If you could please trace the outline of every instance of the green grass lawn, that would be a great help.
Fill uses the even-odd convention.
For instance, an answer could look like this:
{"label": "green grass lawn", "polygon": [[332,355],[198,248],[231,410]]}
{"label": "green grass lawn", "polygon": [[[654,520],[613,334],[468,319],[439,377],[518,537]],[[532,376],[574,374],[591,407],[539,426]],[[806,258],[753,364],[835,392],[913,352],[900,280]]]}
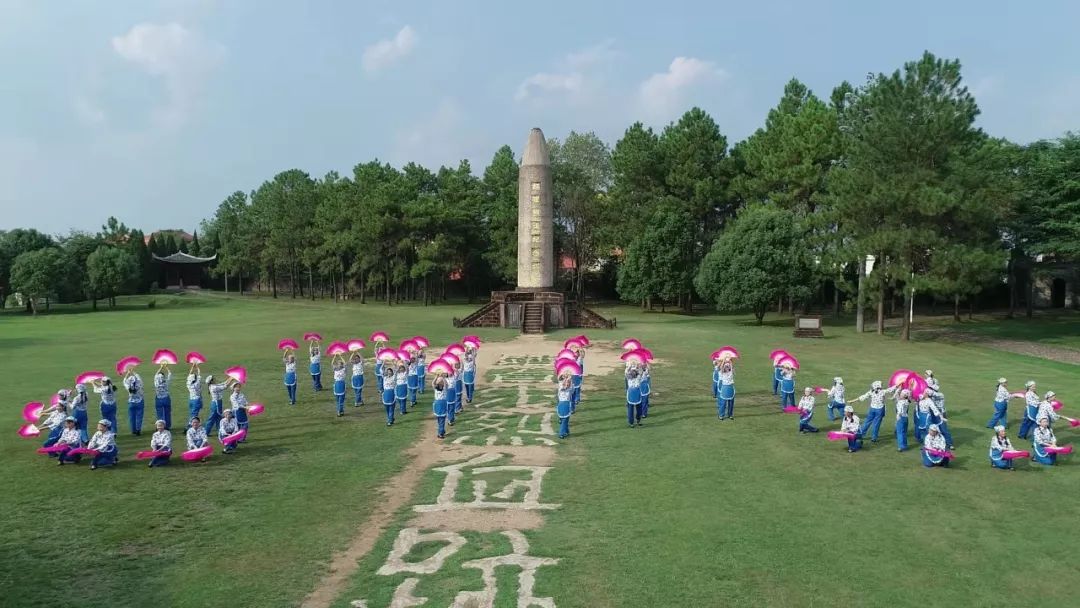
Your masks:
{"label": "green grass lawn", "polygon": [[[1080,377],[1075,366],[972,347],[934,342],[910,343],[828,326],[826,339],[794,341],[788,319],[755,328],[746,317],[645,314],[628,307],[598,311],[619,318],[619,330],[590,332],[593,341],[637,336],[662,360],[655,366],[652,414],[643,428],[627,429],[620,376],[607,375],[587,397],[544,485],[544,499],[563,506],[544,514],[545,526],[526,532],[533,554],[562,560],[537,574],[537,596],[554,596],[557,606],[903,606],[1076,605],[1074,584],[1080,577],[1077,489],[1080,462],[1069,456],[1053,469],[1022,463],[1011,473],[991,470],[986,458],[994,380],[1005,374],[1017,391],[1029,377],[1058,392],[1068,409],[1080,415]],[[376,404],[335,419],[329,392],[315,397],[303,382],[297,408],[285,406],[276,339],[310,330],[344,339],[384,328],[394,338],[423,333],[436,345],[461,335],[448,321],[472,310],[466,306],[415,307],[161,296],[154,311],[137,299],[124,311],[42,316],[0,315],[0,342],[9,379],[0,445],[1,469],[0,606],[292,606],[314,587],[332,554],[346,545],[375,503],[379,485],[407,464],[401,450],[431,429],[429,402],[388,432]],[[248,365],[250,400],[268,404],[268,413],[253,420],[252,439],[233,457],[151,471],[130,459],[148,440],[121,435],[122,465],[113,471],[54,466],[14,433],[23,402],[43,399],[85,369],[108,368],[126,353],[147,356],[158,347],[202,350],[216,371],[230,364]],[[824,384],[841,374],[854,396],[898,367],[935,370],[945,390],[959,457],[952,470],[924,470],[915,451],[897,454],[889,415],[879,443],[853,456],[823,436],[799,436],[795,416],[780,414],[769,389],[769,350],[789,347],[803,363],[798,385]],[[726,343],[741,349],[735,421],[718,422],[709,388],[708,352]],[[336,606],[364,596],[382,608],[399,580],[375,575],[406,516],[405,511],[366,557]],[[474,572],[424,583],[430,605],[446,605],[455,591],[479,584]],[[454,563],[505,550],[506,540],[497,534],[475,534]],[[500,568],[498,606],[515,606],[515,570]],[[428,472],[413,503],[429,502],[441,483],[437,474]],[[180,383],[174,383],[174,403],[182,417],[187,405]],[[821,399],[814,421],[823,431],[839,426],[827,422]],[[477,332],[487,339],[513,339],[512,331]],[[1059,441],[1073,444],[1078,432],[1059,428]],[[1013,402],[1010,431],[1014,433],[1022,407]]]}

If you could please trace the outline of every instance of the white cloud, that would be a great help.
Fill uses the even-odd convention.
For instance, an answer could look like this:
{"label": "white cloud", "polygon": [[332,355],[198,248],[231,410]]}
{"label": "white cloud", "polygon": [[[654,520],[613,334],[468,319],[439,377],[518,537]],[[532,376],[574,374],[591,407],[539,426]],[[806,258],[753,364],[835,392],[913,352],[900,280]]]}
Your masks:
{"label": "white cloud", "polygon": [[513,97],[517,102],[555,98],[580,101],[595,89],[596,71],[603,65],[611,62],[619,54],[613,49],[614,43],[611,39],[598,44],[566,54],[559,63],[558,70],[551,72],[539,72],[524,79],[518,86]]}
{"label": "white cloud", "polygon": [[722,82],[728,79],[728,73],[711,62],[691,57],[680,57],[673,59],[666,72],[654,73],[641,84],[638,92],[640,105],[645,112],[655,118],[668,118],[683,105],[688,92],[695,87],[708,82]]}
{"label": "white cloud", "polygon": [[125,35],[112,37],[112,49],[123,59],[137,66],[150,75],[161,78],[167,90],[167,101],[153,110],[154,121],[160,126],[168,128],[177,128],[186,121],[197,99],[207,74],[219,65],[225,54],[225,47],[215,42],[207,40],[176,22],[165,24],[142,23],[134,26]]}
{"label": "white cloud", "polygon": [[381,40],[366,48],[363,52],[361,60],[364,71],[371,73],[377,72],[391,65],[397,61],[409,55],[415,47],[417,42],[417,36],[414,29],[408,25],[404,25],[392,39]]}
{"label": "white cloud", "polygon": [[515,101],[523,101],[542,93],[575,93],[581,90],[584,79],[583,75],[577,72],[565,74],[541,72],[528,77],[519,85],[514,97]]}

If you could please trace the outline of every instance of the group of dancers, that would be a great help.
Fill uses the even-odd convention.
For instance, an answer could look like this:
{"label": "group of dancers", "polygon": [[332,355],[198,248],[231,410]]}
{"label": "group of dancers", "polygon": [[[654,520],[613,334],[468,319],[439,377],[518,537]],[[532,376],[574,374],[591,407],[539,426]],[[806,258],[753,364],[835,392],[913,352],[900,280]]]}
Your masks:
{"label": "group of dancers", "polygon": [[[944,392],[933,370],[926,370],[920,384],[906,377],[891,386],[886,386],[880,381],[872,382],[868,391],[853,399],[860,402],[869,401],[865,419],[860,419],[847,399],[843,377],[834,377],[831,387],[805,387],[798,401],[795,400],[798,365],[793,359],[774,361],[772,393],[779,398],[780,410],[799,414],[798,427],[799,433],[816,433],[820,430],[812,425],[817,394],[824,393],[827,399],[827,414],[830,422],[840,420],[839,432],[830,433],[830,439],[846,439],[848,453],[854,453],[864,448],[864,440],[868,435],[871,443],[878,443],[881,425],[886,415],[886,401],[892,398],[895,417],[894,433],[898,452],[908,450],[909,415],[915,414],[914,434],[919,446],[925,467],[948,467],[955,448],[949,427]],[[994,468],[1013,470],[1015,458],[1030,456],[1032,461],[1047,465],[1055,465],[1058,453],[1070,453],[1071,447],[1059,447],[1051,425],[1061,417],[1055,410],[1059,405],[1052,390],[1039,397],[1035,381],[1027,381],[1025,394],[1008,392],[1006,377],[998,379],[994,402],[994,415],[986,426],[995,430],[990,442],[989,461]],[[733,419],[735,392],[734,372],[736,356],[733,352],[713,359],[713,392],[720,420]],[[1022,397],[1026,405],[1018,436],[1032,441],[1032,452],[1016,451],[1006,433],[1007,402]]]}
{"label": "group of dancers", "polygon": [[[40,451],[58,460],[58,466],[80,463],[84,456],[90,456],[90,469],[119,464],[120,454],[116,439],[119,428],[117,417],[117,386],[108,376],[101,376],[76,384],[73,389],[65,388],[58,390],[52,404],[41,413],[47,416],[42,424],[49,432]],[[249,404],[240,381],[228,376],[219,383],[213,374],[203,376],[200,363],[191,363],[186,380],[188,395],[188,413],[185,431],[187,451],[210,447],[209,436],[216,433],[225,453],[234,453],[238,443],[245,443],[249,422]],[[168,364],[160,364],[154,376],[155,412],[157,417],[150,441],[150,452],[144,452],[150,468],[168,465],[173,452],[171,383],[172,373]],[[145,409],[143,382],[134,364],[123,369],[122,385],[127,392],[128,419],[131,435],[141,436]],[[89,435],[89,395],[87,384],[100,398],[99,408],[101,417],[93,435]],[[204,426],[201,417],[204,387],[210,398],[209,416]],[[224,394],[229,393],[230,408],[224,407]],[[229,437],[236,437],[241,430],[245,432],[235,441],[229,441]]]}

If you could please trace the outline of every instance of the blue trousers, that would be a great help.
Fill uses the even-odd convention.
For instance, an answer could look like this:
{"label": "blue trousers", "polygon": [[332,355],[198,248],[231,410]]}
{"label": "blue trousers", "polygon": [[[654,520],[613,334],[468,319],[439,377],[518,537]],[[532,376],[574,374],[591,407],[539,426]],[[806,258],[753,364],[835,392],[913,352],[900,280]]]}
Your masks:
{"label": "blue trousers", "polygon": [[361,405],[364,403],[363,398],[363,386],[356,387],[354,384],[353,389],[355,394],[354,405]]}
{"label": "blue trousers", "polygon": [[424,373],[423,368],[418,368],[417,381],[417,390],[419,394],[424,394],[426,374]]}
{"label": "blue trousers", "polygon": [[382,401],[386,411],[387,423],[391,425],[395,422],[395,408],[394,389],[383,389]]}
{"label": "blue trousers", "polygon": [[129,401],[128,405],[129,425],[133,434],[137,435],[141,433],[145,409],[145,400],[140,400],[138,401]]}
{"label": "blue trousers", "polygon": [[317,374],[311,374],[313,390],[317,392],[323,390],[323,387],[321,381],[321,372]]}
{"label": "blue trousers", "polygon": [[64,429],[64,425],[61,425],[50,431],[50,432],[46,439],[42,445],[42,447],[50,447],[56,444],[58,440]]}
{"label": "blue trousers", "polygon": [[95,455],[90,463],[94,466],[113,466],[118,460],[118,451],[115,447],[107,451],[100,451],[96,457]]}
{"label": "blue trousers", "polygon": [[648,413],[650,401],[650,393],[642,393],[641,397],[642,399],[642,418],[648,418]]}
{"label": "blue trousers", "polygon": [[76,423],[81,435],[81,443],[84,445],[89,442],[88,427],[87,429],[88,421],[87,409],[73,409],[73,415],[76,419]]}
{"label": "blue trousers", "polygon": [[843,418],[843,414],[846,404],[835,401],[831,401],[828,406],[827,411],[828,418],[830,422]]}
{"label": "blue trousers", "polygon": [[871,437],[872,441],[876,442],[879,436],[879,432],[883,419],[885,408],[870,408],[860,430],[860,435],[865,435],[868,429],[872,430]]}
{"label": "blue trousers", "polygon": [[820,430],[811,425],[812,416],[808,417],[804,417],[800,414],[799,427],[799,432],[810,432],[815,433]]}
{"label": "blue trousers", "polygon": [[781,408],[795,405],[795,396],[794,392],[789,393],[787,392],[781,392]]}
{"label": "blue trousers", "polygon": [[441,438],[445,436],[446,428],[446,415],[442,416],[436,416],[437,434],[438,437]]}
{"label": "blue trousers", "polygon": [[1056,460],[1057,454],[1051,454],[1039,455],[1038,450],[1032,449],[1032,457],[1035,462],[1046,465],[1052,465],[1056,464]]}
{"label": "blue trousers", "polygon": [[117,406],[115,402],[111,404],[101,403],[100,406],[100,412],[103,419],[108,420],[111,424],[111,431],[115,433],[118,432],[117,411]]}
{"label": "blue trousers", "polygon": [[155,397],[155,410],[156,418],[164,421],[166,430],[171,429],[171,396],[166,395],[165,397]]}
{"label": "blue trousers", "polygon": [[628,424],[633,427],[635,423],[639,423],[641,418],[641,402],[634,404],[627,402],[627,414]]}
{"label": "blue trousers", "polygon": [[190,427],[191,420],[199,415],[201,411],[203,403],[202,402],[202,397],[195,399],[189,399],[189,413],[188,422],[187,426]]}
{"label": "blue trousers", "polygon": [[166,455],[164,456],[159,456],[152,458],[149,464],[150,467],[159,467],[168,465],[170,460],[170,455]]}
{"label": "blue trousers", "polygon": [[410,387],[408,390],[409,405],[416,406],[417,402],[418,389]]}
{"label": "blue trousers", "polygon": [[722,419],[729,417],[733,417],[734,398],[730,399],[724,399],[717,396],[717,405],[718,417]]}
{"label": "blue trousers", "polygon": [[1013,461],[1000,458],[998,459],[991,458],[990,461],[993,467],[1001,469],[1009,469],[1014,468]]}
{"label": "blue trousers", "polygon": [[899,452],[900,451],[905,451],[908,447],[907,431],[909,418],[906,416],[902,416],[897,419],[895,426],[895,433]]}
{"label": "blue trousers", "polygon": [[453,426],[456,420],[456,405],[453,399],[448,397],[447,402],[447,419],[450,425]]}
{"label": "blue trousers", "polygon": [[1030,419],[1025,415],[1022,421],[1019,431],[1018,437],[1022,439],[1027,439],[1029,435],[1036,425],[1036,422]]}
{"label": "blue trousers", "polygon": [[406,385],[396,385],[395,390],[395,397],[400,409],[400,414],[407,414],[407,396],[408,390]]}
{"label": "blue trousers", "polygon": [[857,436],[848,440],[848,447],[849,451],[853,452],[857,451],[862,448],[863,444],[861,437],[861,435],[857,435]]}
{"label": "blue trousers", "polygon": [[715,398],[719,397],[718,396],[718,383],[714,380],[712,383],[712,396]]}
{"label": "blue trousers", "polygon": [[559,439],[564,438],[569,435],[569,422],[570,416],[560,417]]}
{"label": "blue trousers", "polygon": [[339,394],[335,393],[335,396],[338,414],[343,414],[345,409],[345,400],[346,394],[343,392]]}
{"label": "blue trousers", "polygon": [[950,449],[954,446],[953,439],[947,423],[943,421],[938,423],[940,434],[944,437],[946,442]]}
{"label": "blue trousers", "polygon": [[466,400],[469,404],[473,401],[473,397],[475,388],[475,384],[466,384],[464,385],[466,396]]}
{"label": "blue trousers", "polygon": [[995,412],[994,415],[987,424],[987,428],[991,428],[991,429],[1000,424],[1005,425],[1007,421],[1007,402],[994,402],[994,408]]}
{"label": "blue trousers", "polygon": [[949,467],[949,459],[942,457],[931,457],[924,448],[922,451],[922,458],[924,466],[928,467],[940,466],[945,467]]}
{"label": "blue trousers", "polygon": [[772,393],[774,396],[778,395],[780,387],[780,380],[774,377],[772,381]]}
{"label": "blue trousers", "polygon": [[297,386],[295,383],[290,385],[285,385],[290,405],[295,405],[296,401],[297,390]]}
{"label": "blue trousers", "polygon": [[77,463],[81,462],[82,455],[69,455],[70,450],[58,453],[59,460],[64,463]]}
{"label": "blue trousers", "polygon": [[205,426],[208,436],[215,432],[220,432],[219,425],[223,415],[223,405],[221,401],[211,400],[210,405],[208,418],[204,426]]}

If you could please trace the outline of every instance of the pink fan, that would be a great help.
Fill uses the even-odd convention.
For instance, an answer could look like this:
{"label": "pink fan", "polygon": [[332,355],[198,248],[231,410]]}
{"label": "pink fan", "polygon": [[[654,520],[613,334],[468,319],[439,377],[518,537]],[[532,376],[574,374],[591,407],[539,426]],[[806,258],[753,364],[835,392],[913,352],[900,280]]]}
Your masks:
{"label": "pink fan", "polygon": [[75,384],[83,384],[104,378],[105,377],[104,373],[97,371],[87,371],[77,376],[75,380]]}
{"label": "pink fan", "polygon": [[786,350],[778,349],[770,352],[770,360],[773,361],[774,365],[778,365],[778,360],[791,356]]}
{"label": "pink fan", "polygon": [[65,444],[59,444],[51,446],[38,448],[36,451],[39,454],[47,454],[58,453],[66,451],[69,449],[69,446]]}
{"label": "pink fan", "polygon": [[427,366],[427,371],[434,374],[451,374],[453,371],[452,365],[444,359],[437,359]]}
{"label": "pink fan", "polygon": [[361,339],[355,339],[347,341],[347,347],[350,352],[356,352],[365,348],[366,348],[366,343]]}
{"label": "pink fan", "polygon": [[68,456],[85,455],[92,457],[97,457],[100,451],[87,448],[74,448],[67,452]]}
{"label": "pink fan", "polygon": [[167,451],[153,450],[148,450],[146,451],[140,451],[135,454],[135,458],[139,460],[147,460],[159,457],[170,456],[171,452]]}
{"label": "pink fan", "polygon": [[35,437],[40,434],[40,429],[34,424],[25,424],[19,428],[18,433],[20,437],[26,438]]}
{"label": "pink fan", "polygon": [[474,335],[467,335],[462,337],[462,342],[469,341],[473,341],[478,343],[482,342],[480,338],[478,336]]}
{"label": "pink fan", "polygon": [[278,350],[297,350],[299,347],[298,343],[294,340],[286,338],[279,341],[278,346]]}
{"label": "pink fan", "polygon": [[928,386],[925,380],[920,376],[914,373],[908,380],[908,384],[910,388],[911,394],[914,399],[921,399],[926,391],[928,390]]}
{"label": "pink fan", "polygon": [[158,349],[155,353],[152,359],[152,362],[157,365],[174,365],[178,363],[178,359],[176,355],[173,351],[166,349]]}
{"label": "pink fan", "polygon": [[446,351],[459,357],[463,356],[465,353],[465,349],[460,343],[455,343],[450,345],[446,349]]}
{"label": "pink fan", "polygon": [[342,355],[349,351],[346,344],[338,341],[333,342],[327,347],[326,352],[330,356]]}
{"label": "pink fan", "polygon": [[576,338],[570,338],[564,342],[564,348],[585,348],[586,344]]}
{"label": "pink fan", "polygon": [[1066,445],[1068,446],[1050,447],[1046,447],[1045,450],[1047,453],[1054,454],[1067,455],[1073,452],[1073,445]]}
{"label": "pink fan", "polygon": [[51,398],[50,401],[50,405],[54,407],[58,406],[60,402],[60,398],[59,394],[54,393]]}
{"label": "pink fan", "polygon": [[1069,423],[1071,427],[1075,427],[1080,426],[1080,420],[1064,417]]}
{"label": "pink fan", "polygon": [[247,407],[247,411],[250,416],[257,416],[261,414],[265,411],[264,405],[255,403],[257,404],[252,404]]}
{"label": "pink fan", "polygon": [[1015,450],[1007,450],[1002,452],[1002,458],[1007,460],[1027,458],[1031,456],[1029,451]]}
{"label": "pink fan", "polygon": [[633,338],[628,338],[623,341],[621,346],[625,350],[636,350],[641,348],[641,343],[637,340]]}
{"label": "pink fan", "polygon": [[780,359],[777,364],[782,367],[789,367],[796,370],[800,369],[799,362],[793,356],[788,355]]}
{"label": "pink fan", "polygon": [[636,352],[640,354],[644,358],[646,362],[651,362],[654,358],[653,354],[650,349],[645,348],[641,348],[630,352]]}
{"label": "pink fan", "polygon": [[478,350],[480,346],[480,342],[470,339],[465,339],[461,342],[467,349],[471,349]]}
{"label": "pink fan", "polygon": [[226,369],[225,374],[240,384],[246,384],[247,376],[246,368],[239,366],[235,366]]}
{"label": "pink fan", "polygon": [[397,358],[401,361],[407,363],[411,362],[412,358],[411,353],[404,349],[397,350]]}
{"label": "pink fan", "polygon": [[582,335],[577,336],[577,339],[582,342],[585,346],[591,346],[591,342],[586,335],[582,334]]}
{"label": "pink fan", "polygon": [[302,338],[306,341],[321,341],[323,338],[320,333],[314,332],[306,332]]}
{"label": "pink fan", "polygon": [[371,334],[369,338],[373,342],[381,342],[385,343],[390,341],[390,336],[384,332],[378,331]]}
{"label": "pink fan", "polygon": [[117,374],[122,375],[126,373],[132,368],[143,362],[137,356],[128,356],[121,359],[117,362],[115,367]]}
{"label": "pink fan", "polygon": [[200,460],[208,457],[213,453],[213,448],[210,444],[201,448],[186,451],[182,453],[182,460],[190,462]]}
{"label": "pink fan", "polygon": [[1022,392],[1014,392],[1016,393],[1011,393],[1010,396],[1014,398],[1024,398],[1026,397],[1026,393]]}
{"label": "pink fan", "polygon": [[783,408],[783,412],[786,413],[800,413],[801,411],[798,407],[794,406],[787,406]]}
{"label": "pink fan", "polygon": [[40,402],[30,402],[25,405],[22,411],[22,415],[24,420],[29,423],[34,423],[39,419],[44,408],[44,405]]}
{"label": "pink fan", "polygon": [[187,364],[205,364],[207,360],[202,354],[196,351],[192,351],[187,354],[186,359]]}
{"label": "pink fan", "polygon": [[576,376],[582,375],[582,368],[577,363],[566,360],[562,360],[557,363],[555,369],[558,376],[562,376],[565,374]]}
{"label": "pink fan", "polygon": [[827,439],[831,441],[845,441],[856,438],[856,434],[848,432],[832,431],[827,432]]}
{"label": "pink fan", "polygon": [[564,348],[557,354],[556,359],[567,359],[576,360],[577,356],[572,350]]}
{"label": "pink fan", "polygon": [[377,358],[382,361],[387,362],[387,361],[392,362],[397,360],[397,351],[393,349],[381,349],[377,355]]}
{"label": "pink fan", "polygon": [[416,344],[415,340],[407,339],[402,342],[399,346],[399,350],[405,350],[403,351],[413,352],[419,350],[419,346]]}
{"label": "pink fan", "polygon": [[828,389],[824,387],[820,386],[814,386],[813,389],[816,394],[823,394],[828,392]]}
{"label": "pink fan", "polygon": [[927,453],[933,456],[938,457],[947,458],[951,460],[954,459],[954,455],[948,450],[944,450],[926,449]]}
{"label": "pink fan", "polygon": [[711,358],[714,360],[731,359],[738,358],[739,354],[735,350],[728,347],[724,347],[713,352]]}
{"label": "pink fan", "polygon": [[1060,410],[1063,408],[1063,404],[1061,401],[1055,400],[1050,402],[1052,407],[1056,411]]}
{"label": "pink fan", "polygon": [[413,339],[416,344],[422,349],[431,346],[427,338],[422,336],[417,336],[413,338]]}
{"label": "pink fan", "polygon": [[624,361],[628,361],[636,363],[640,365],[644,364],[646,360],[639,349],[624,353],[620,358]]}
{"label": "pink fan", "polygon": [[247,433],[247,429],[240,429],[240,430],[221,439],[221,442],[225,445],[231,445],[236,443],[242,440],[246,437]]}
{"label": "pink fan", "polygon": [[913,370],[901,369],[895,371],[890,377],[888,386],[907,385],[908,381],[913,377],[918,375]]}
{"label": "pink fan", "polygon": [[451,353],[444,353],[440,358],[450,364],[455,368],[461,363],[461,359],[458,356]]}

